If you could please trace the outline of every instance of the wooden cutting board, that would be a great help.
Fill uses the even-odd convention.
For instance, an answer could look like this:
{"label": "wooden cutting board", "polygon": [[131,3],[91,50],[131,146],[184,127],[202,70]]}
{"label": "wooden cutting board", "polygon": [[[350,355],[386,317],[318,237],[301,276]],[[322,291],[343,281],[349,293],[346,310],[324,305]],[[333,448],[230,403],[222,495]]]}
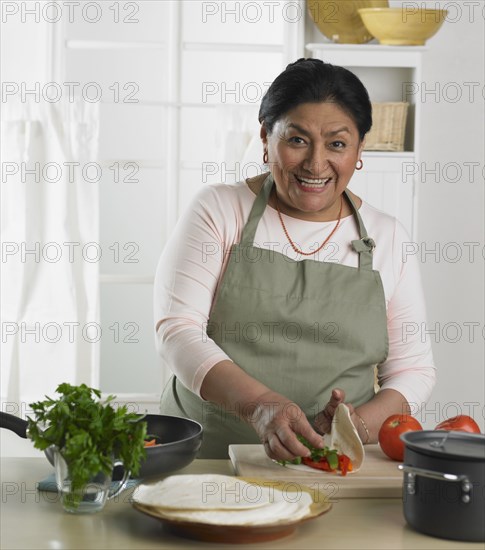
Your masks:
{"label": "wooden cutting board", "polygon": [[402,494],[403,473],[397,467],[398,463],[389,459],[383,454],[378,445],[365,445],[365,459],[360,471],[343,476],[319,471],[311,472],[302,472],[281,466],[270,459],[266,454],[262,445],[229,445],[229,456],[233,465],[236,475],[248,477],[263,478],[300,483],[325,492],[329,496],[331,501],[336,501],[341,498],[400,498]]}

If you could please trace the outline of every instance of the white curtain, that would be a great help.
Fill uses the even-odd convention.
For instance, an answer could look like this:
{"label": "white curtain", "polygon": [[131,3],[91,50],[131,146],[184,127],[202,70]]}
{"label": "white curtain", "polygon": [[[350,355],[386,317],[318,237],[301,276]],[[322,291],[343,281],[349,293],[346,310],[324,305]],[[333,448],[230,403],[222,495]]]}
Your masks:
{"label": "white curtain", "polygon": [[62,382],[98,386],[100,334],[99,309],[99,255],[98,190],[101,167],[96,163],[99,131],[98,105],[78,100],[71,102],[2,104],[1,146],[2,164],[1,207],[2,258],[1,271],[1,312],[2,346],[1,388],[2,410],[22,416],[29,403],[54,393],[56,386]]}
{"label": "white curtain", "polygon": [[224,170],[220,170],[222,174],[227,173],[228,177],[222,179],[227,183],[235,182],[262,173],[265,169],[262,162],[263,148],[259,134],[260,130],[260,125],[258,121],[258,114],[259,106],[228,105],[217,106],[217,141],[216,145],[220,161],[224,163]]}

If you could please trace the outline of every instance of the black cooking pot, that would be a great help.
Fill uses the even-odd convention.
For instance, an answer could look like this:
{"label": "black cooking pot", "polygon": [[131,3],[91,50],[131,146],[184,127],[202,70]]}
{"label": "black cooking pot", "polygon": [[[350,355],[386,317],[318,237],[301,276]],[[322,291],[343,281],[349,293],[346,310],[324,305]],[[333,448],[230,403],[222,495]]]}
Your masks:
{"label": "black cooking pot", "polygon": [[[147,422],[147,433],[152,436],[156,436],[162,443],[156,446],[146,448],[146,459],[142,462],[138,478],[146,478],[178,470],[188,465],[194,460],[202,442],[203,430],[202,426],[194,420],[178,417],[165,415],[147,414],[142,419]],[[28,422],[11,414],[0,412],[0,428],[7,428],[23,438],[28,438],[27,428]],[[45,454],[50,463],[54,465],[53,448],[45,449]],[[114,479],[121,478],[120,472],[115,468]]]}
{"label": "black cooking pot", "polygon": [[485,541],[485,435],[451,431],[423,431],[406,432],[400,436],[405,445],[404,464],[398,466],[404,472],[403,499],[404,516],[409,525],[418,531],[435,537],[473,542]]}

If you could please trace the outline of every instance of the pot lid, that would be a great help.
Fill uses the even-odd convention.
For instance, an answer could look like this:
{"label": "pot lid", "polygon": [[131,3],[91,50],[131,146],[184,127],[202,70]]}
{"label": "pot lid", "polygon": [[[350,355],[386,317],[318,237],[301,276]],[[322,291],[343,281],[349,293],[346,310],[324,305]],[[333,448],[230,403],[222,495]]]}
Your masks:
{"label": "pot lid", "polygon": [[401,434],[400,438],[404,441],[405,446],[417,452],[423,453],[434,456],[439,456],[445,458],[452,458],[472,460],[485,461],[485,435],[481,434],[472,434],[464,432],[435,430],[419,430]]}

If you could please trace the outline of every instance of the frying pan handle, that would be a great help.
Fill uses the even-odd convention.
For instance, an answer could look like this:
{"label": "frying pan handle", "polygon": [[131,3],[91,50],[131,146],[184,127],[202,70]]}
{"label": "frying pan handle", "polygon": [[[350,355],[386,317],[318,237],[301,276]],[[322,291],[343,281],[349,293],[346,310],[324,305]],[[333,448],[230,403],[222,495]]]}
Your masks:
{"label": "frying pan handle", "polygon": [[5,428],[16,433],[20,437],[27,439],[27,429],[28,423],[26,420],[4,412],[0,412],[0,428]]}

